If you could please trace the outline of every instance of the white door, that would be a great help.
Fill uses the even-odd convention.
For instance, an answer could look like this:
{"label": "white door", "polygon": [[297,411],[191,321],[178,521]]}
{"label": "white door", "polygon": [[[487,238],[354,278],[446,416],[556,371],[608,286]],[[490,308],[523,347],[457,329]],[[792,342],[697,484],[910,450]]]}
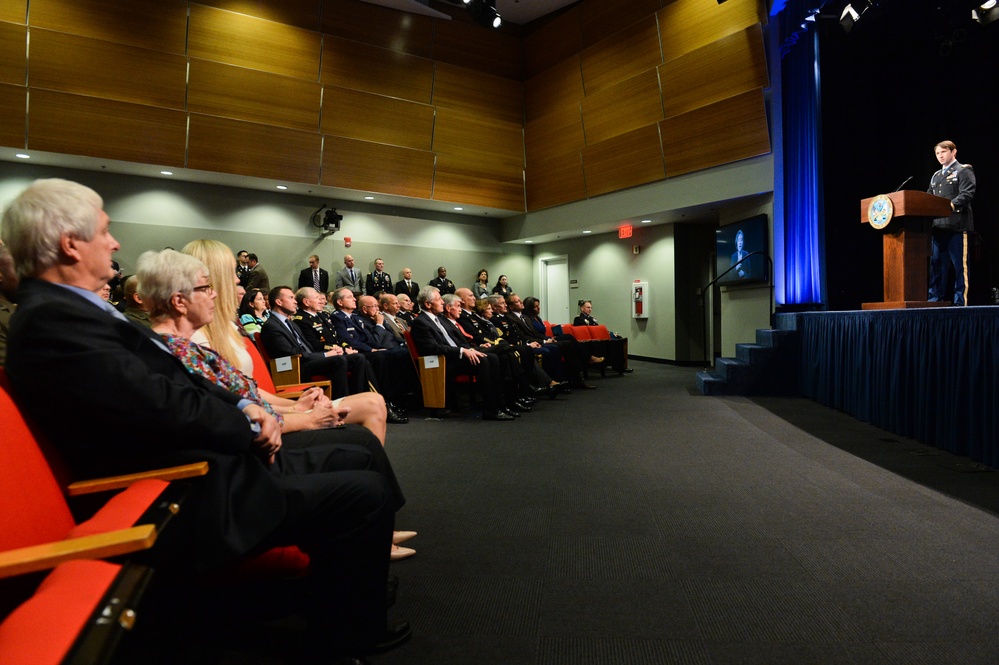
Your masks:
{"label": "white door", "polygon": [[560,324],[571,323],[573,319],[570,314],[568,266],[568,256],[542,259],[541,271],[542,279],[541,313],[543,318],[553,324]]}

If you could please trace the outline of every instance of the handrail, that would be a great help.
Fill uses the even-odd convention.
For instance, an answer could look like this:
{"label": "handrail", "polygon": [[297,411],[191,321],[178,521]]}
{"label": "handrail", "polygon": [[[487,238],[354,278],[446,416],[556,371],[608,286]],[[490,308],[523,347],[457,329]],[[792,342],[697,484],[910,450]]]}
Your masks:
{"label": "handrail", "polygon": [[[773,259],[765,252],[761,250],[757,250],[749,253],[738,263],[731,266],[713,279],[701,289],[701,297],[704,298],[707,291],[711,287],[729,272],[739,266],[741,262],[746,260],[755,255],[762,255],[766,257],[769,265],[769,269],[767,279],[770,289],[770,295],[768,305],[768,309],[770,326],[773,327],[774,321],[774,283],[773,276],[774,268]],[[706,319],[704,329],[704,342],[703,346],[705,354],[705,362],[711,360],[713,366],[713,349],[709,351],[707,347],[708,343],[708,329],[710,321],[705,313]]]}

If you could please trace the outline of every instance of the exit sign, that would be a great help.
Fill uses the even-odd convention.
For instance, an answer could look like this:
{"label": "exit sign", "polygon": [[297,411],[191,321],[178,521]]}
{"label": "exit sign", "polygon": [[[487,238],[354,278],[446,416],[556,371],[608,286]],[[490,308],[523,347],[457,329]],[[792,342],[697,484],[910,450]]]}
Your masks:
{"label": "exit sign", "polygon": [[621,239],[629,238],[632,237],[633,229],[633,225],[626,225],[618,228],[618,237]]}

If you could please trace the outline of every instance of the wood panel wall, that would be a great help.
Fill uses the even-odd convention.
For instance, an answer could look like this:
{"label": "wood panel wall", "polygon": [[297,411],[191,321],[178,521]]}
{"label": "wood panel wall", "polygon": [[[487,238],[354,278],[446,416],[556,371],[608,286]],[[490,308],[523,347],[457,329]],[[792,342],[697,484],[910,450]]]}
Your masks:
{"label": "wood panel wall", "polygon": [[[0,143],[11,146],[193,168],[517,210],[537,210],[769,151],[763,90],[768,84],[760,21],[764,18],[762,0],[585,0],[521,38],[455,20],[440,20],[349,0],[31,0],[0,1]],[[680,145],[688,131],[698,148]]]}
{"label": "wood panel wall", "polygon": [[[586,0],[525,38],[525,144],[528,211],[630,187],[767,153],[770,148],[763,89],[769,86],[761,21],[766,17],[760,0],[729,0],[720,6],[716,0]],[[574,108],[582,117],[582,142],[572,119]],[[567,44],[582,44],[578,51],[569,55]],[[583,176],[582,192],[576,173],[581,163]]]}

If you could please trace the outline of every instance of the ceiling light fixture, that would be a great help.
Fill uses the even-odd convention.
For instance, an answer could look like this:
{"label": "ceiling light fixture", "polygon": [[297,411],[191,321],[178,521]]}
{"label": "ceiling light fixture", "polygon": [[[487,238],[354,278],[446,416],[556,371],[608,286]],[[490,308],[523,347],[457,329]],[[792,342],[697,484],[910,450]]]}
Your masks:
{"label": "ceiling light fixture", "polygon": [[972,18],[980,24],[986,25],[999,19],[999,4],[994,0],[990,0],[979,5],[976,9],[972,10]]}
{"label": "ceiling light fixture", "polygon": [[287,190],[288,188],[287,186],[283,185],[277,185],[276,188],[280,190]]}
{"label": "ceiling light fixture", "polygon": [[173,175],[173,172],[171,171],[165,170],[161,170],[160,173],[162,175],[168,176]]}
{"label": "ceiling light fixture", "polygon": [[496,0],[463,0],[471,17],[478,23],[486,27],[499,28],[502,24],[502,19],[496,9]]}
{"label": "ceiling light fixture", "polygon": [[23,153],[18,153],[14,155],[16,156],[14,157],[21,159],[30,159],[30,155]]}

